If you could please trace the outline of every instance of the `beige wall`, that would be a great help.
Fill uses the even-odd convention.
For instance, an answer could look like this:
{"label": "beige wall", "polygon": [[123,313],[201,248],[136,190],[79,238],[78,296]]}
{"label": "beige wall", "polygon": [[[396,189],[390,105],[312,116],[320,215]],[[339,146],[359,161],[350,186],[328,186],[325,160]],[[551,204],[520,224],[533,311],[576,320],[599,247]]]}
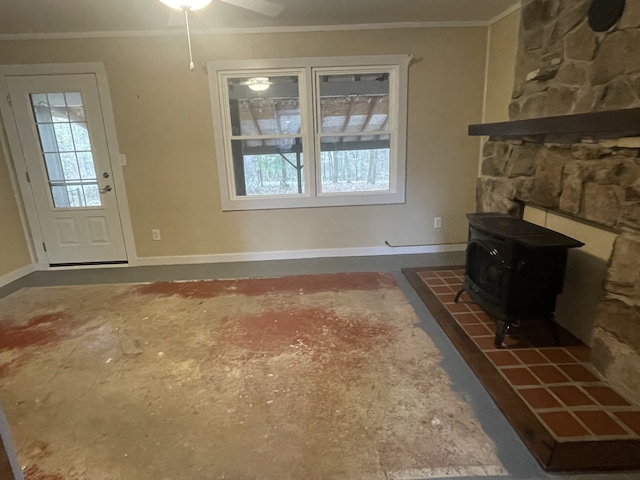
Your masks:
{"label": "beige wall", "polygon": [[[466,241],[466,213],[474,210],[478,140],[467,137],[467,124],[481,121],[485,60],[486,28],[436,28],[348,32],[238,35],[234,36],[197,35],[192,39],[196,65],[206,60],[228,59],[383,54],[412,54],[421,60],[410,68],[408,127],[407,202],[403,205],[221,212],[207,76],[201,67],[190,73],[184,36],[0,42],[0,58],[4,64],[103,61],[107,69],[120,148],[129,160],[124,172],[138,256],[143,257],[382,246],[386,240],[393,244],[434,244]],[[151,228],[161,228],[162,240],[154,243],[151,238]],[[433,216],[442,216],[442,229],[433,230]]]}
{"label": "beige wall", "polygon": [[489,39],[487,73],[486,100],[484,120],[486,123],[508,121],[508,108],[511,101],[514,78],[520,19],[520,10],[516,10],[493,24],[489,30]]}
{"label": "beige wall", "polygon": [[[7,163],[0,148],[0,255],[0,277],[31,264],[31,260],[26,241],[14,194],[12,188]],[[0,120],[0,128],[2,124]]]}

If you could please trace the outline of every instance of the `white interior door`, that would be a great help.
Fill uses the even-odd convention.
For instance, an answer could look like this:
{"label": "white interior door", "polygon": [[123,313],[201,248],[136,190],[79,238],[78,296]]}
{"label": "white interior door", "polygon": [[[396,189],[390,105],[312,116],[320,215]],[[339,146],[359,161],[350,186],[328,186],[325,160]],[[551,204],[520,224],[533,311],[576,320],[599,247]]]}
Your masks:
{"label": "white interior door", "polygon": [[37,212],[37,226],[41,231],[50,264],[102,263],[126,261],[126,251],[100,101],[95,74],[7,76],[6,80],[23,157],[26,165],[29,184]]}

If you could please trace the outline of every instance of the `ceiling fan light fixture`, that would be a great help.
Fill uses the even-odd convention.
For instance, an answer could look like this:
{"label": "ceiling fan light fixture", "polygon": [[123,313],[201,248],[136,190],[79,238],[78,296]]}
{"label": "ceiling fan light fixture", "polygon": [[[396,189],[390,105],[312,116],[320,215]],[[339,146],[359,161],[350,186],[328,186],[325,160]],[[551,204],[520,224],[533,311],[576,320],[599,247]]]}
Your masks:
{"label": "ceiling fan light fixture", "polygon": [[160,0],[160,2],[173,9],[180,10],[198,10],[203,8],[210,4],[212,0]]}
{"label": "ceiling fan light fixture", "polygon": [[258,92],[265,91],[270,87],[271,83],[268,77],[255,77],[248,80],[245,84],[252,90]]}

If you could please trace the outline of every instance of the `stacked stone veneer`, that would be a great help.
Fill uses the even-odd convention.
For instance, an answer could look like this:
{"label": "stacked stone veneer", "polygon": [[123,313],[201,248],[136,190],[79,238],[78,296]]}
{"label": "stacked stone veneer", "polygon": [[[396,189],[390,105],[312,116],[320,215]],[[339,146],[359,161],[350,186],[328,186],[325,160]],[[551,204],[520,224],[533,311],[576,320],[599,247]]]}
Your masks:
{"label": "stacked stone veneer", "polygon": [[[598,306],[592,344],[592,358],[597,367],[610,382],[625,389],[640,401],[640,137],[600,141],[596,138],[565,138],[549,135],[543,138],[491,139],[484,147],[484,154],[477,192],[478,211],[499,211],[521,216],[523,201],[618,231],[604,287],[605,293]],[[509,109],[510,119],[514,120],[606,110],[640,107],[640,1],[628,0],[623,16],[609,32],[594,33],[586,23],[590,0],[523,0],[522,5],[519,44],[512,102]]]}

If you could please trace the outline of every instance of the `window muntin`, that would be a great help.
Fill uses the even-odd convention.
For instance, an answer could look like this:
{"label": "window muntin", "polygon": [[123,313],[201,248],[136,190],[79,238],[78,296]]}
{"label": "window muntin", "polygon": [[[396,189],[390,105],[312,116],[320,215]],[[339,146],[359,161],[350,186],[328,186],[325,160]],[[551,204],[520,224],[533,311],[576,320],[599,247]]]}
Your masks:
{"label": "window muntin", "polygon": [[[387,56],[311,58],[208,62],[223,210],[240,210],[348,205],[389,204],[404,202],[406,161],[406,116],[408,56],[391,55]],[[283,91],[287,82],[292,83],[289,77],[297,77],[299,98]],[[258,92],[249,92],[249,83],[267,80],[270,86]],[[341,115],[337,110],[337,100],[333,97],[354,101],[349,114],[349,104]],[[342,90],[336,95],[336,87]]]}

